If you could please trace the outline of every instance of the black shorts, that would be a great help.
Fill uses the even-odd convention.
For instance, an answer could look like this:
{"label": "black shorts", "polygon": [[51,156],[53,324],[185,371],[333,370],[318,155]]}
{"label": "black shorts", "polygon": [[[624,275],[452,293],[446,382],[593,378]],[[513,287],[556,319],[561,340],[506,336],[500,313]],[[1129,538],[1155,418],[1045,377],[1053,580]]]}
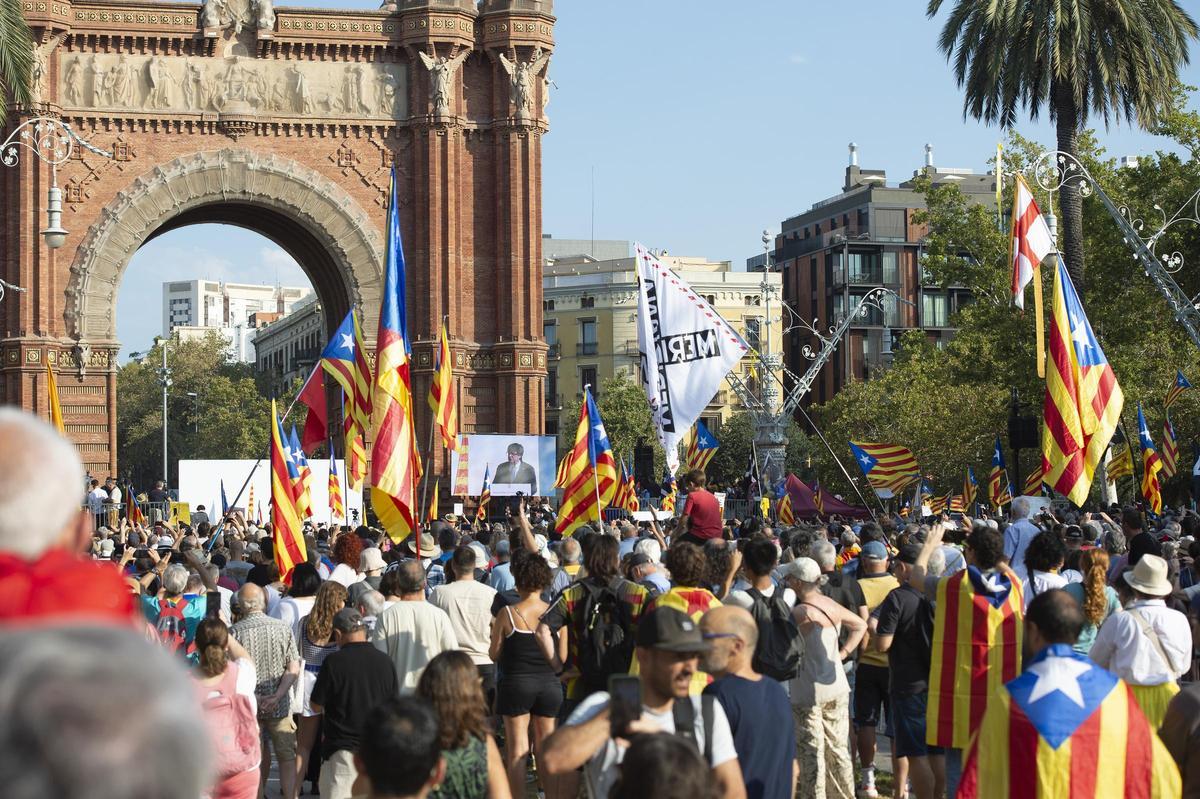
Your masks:
{"label": "black shorts", "polygon": [[889,668],[882,666],[860,663],[858,665],[853,698],[853,722],[856,727],[876,727],[883,718],[887,717],[889,689]]}
{"label": "black shorts", "polygon": [[919,694],[896,694],[892,696],[892,724],[894,731],[893,757],[919,757],[943,754],[944,750],[940,747],[929,745],[926,741],[926,729],[927,693]]}
{"label": "black shorts", "polygon": [[506,675],[501,678],[497,687],[495,708],[498,716],[518,716],[528,714],[549,718],[556,718],[563,703],[562,683],[552,675]]}

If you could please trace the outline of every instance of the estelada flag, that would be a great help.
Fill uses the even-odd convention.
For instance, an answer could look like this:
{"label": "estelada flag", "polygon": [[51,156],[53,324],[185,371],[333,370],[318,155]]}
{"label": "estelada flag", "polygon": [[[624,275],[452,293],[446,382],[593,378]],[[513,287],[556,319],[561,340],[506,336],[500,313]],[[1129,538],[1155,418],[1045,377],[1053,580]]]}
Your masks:
{"label": "estelada flag", "polygon": [[483,478],[482,490],[479,499],[476,512],[476,521],[482,521],[486,520],[487,514],[487,506],[491,497],[489,476],[490,478],[490,464],[485,465],[485,474]]}
{"label": "estelada flag", "polygon": [[1182,784],[1176,764],[1141,711],[1128,685],[1065,644],[1054,644],[1037,653],[1022,674],[999,689],[990,701],[967,756],[957,796],[961,799],[1080,799],[1087,797],[1180,797]]}
{"label": "estelada flag", "polygon": [[1005,683],[1018,675],[1020,668],[1023,610],[1023,594],[1020,580],[1010,571],[983,573],[973,565],[941,580],[937,588],[928,695],[926,736],[928,744],[946,747],[965,748],[978,728],[989,700]]}
{"label": "estelada flag", "polygon": [[330,441],[329,475],[328,480],[328,500],[332,518],[345,520],[346,516],[341,493],[340,481],[333,452],[332,441]]}
{"label": "estelada flag", "polygon": [[795,519],[791,499],[789,494],[785,493],[779,501],[777,514],[779,523],[786,525],[794,525]]}
{"label": "estelada flag", "polygon": [[299,473],[294,462],[277,414],[276,403],[272,399],[270,460],[271,466],[271,516],[275,559],[281,578],[285,583],[290,584],[292,571],[297,564],[306,562],[307,556],[300,517],[297,511],[294,487],[299,480]]}
{"label": "estelada flag", "polygon": [[715,455],[720,443],[708,429],[702,419],[697,419],[695,426],[685,454],[685,462],[687,470],[705,469]]}
{"label": "estelada flag", "polygon": [[616,462],[599,410],[590,389],[585,385],[574,444],[568,456],[566,485],[556,519],[556,533],[561,536],[571,535],[578,527],[587,522],[600,520],[602,510],[612,503],[619,480]]}
{"label": "estelada flag", "polygon": [[1177,370],[1177,375],[1164,400],[1164,408],[1169,409],[1179,398],[1185,391],[1192,388],[1192,386],[1181,370]]}
{"label": "estelada flag", "polygon": [[1161,460],[1156,452],[1140,403],[1138,409],[1138,417],[1139,435],[1143,468],[1142,472],[1141,491],[1148,504],[1149,509],[1156,515],[1162,512],[1162,499],[1159,475],[1163,468]]}

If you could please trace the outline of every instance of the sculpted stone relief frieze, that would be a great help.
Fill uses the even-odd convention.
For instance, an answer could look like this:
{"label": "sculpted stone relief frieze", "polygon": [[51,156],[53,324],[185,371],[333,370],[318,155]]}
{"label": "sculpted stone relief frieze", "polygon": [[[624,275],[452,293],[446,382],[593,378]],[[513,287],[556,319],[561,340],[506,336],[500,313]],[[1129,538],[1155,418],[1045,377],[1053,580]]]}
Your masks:
{"label": "sculpted stone relief frieze", "polygon": [[168,111],[193,113],[249,110],[267,116],[303,116],[318,114],[335,117],[398,120],[407,117],[407,72],[403,64],[343,62],[330,63],[267,61],[237,55],[221,59],[101,53],[93,54],[74,53],[66,56],[60,74],[59,99],[65,108],[142,111]]}

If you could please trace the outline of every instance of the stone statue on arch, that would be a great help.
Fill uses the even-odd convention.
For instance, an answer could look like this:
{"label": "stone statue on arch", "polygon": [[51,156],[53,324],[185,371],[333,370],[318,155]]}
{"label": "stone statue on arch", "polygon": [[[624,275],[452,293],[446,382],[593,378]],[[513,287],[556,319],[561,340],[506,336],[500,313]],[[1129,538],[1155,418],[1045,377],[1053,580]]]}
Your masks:
{"label": "stone statue on arch", "polygon": [[430,74],[430,95],[434,114],[440,116],[449,116],[451,112],[450,107],[451,95],[454,75],[470,53],[470,49],[463,48],[460,52],[456,49],[449,58],[443,57],[431,56],[423,52],[418,52],[419,57]]}

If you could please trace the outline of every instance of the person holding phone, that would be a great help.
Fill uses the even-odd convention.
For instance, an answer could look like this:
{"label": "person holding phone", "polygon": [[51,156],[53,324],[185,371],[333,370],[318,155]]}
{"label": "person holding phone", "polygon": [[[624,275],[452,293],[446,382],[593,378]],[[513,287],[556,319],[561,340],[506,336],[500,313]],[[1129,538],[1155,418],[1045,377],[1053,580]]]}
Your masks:
{"label": "person holding phone", "polygon": [[582,766],[590,798],[608,797],[632,736],[660,733],[677,735],[690,741],[708,764],[719,795],[725,799],[744,799],[746,792],[728,719],[720,703],[713,697],[688,696],[693,674],[698,670],[700,656],[712,647],[701,635],[700,626],[684,613],[670,607],[662,607],[646,615],[637,626],[636,655],[641,678],[616,675],[610,679],[610,691],[594,693],[580,704],[557,731],[546,740],[539,766],[551,775],[566,774]]}

